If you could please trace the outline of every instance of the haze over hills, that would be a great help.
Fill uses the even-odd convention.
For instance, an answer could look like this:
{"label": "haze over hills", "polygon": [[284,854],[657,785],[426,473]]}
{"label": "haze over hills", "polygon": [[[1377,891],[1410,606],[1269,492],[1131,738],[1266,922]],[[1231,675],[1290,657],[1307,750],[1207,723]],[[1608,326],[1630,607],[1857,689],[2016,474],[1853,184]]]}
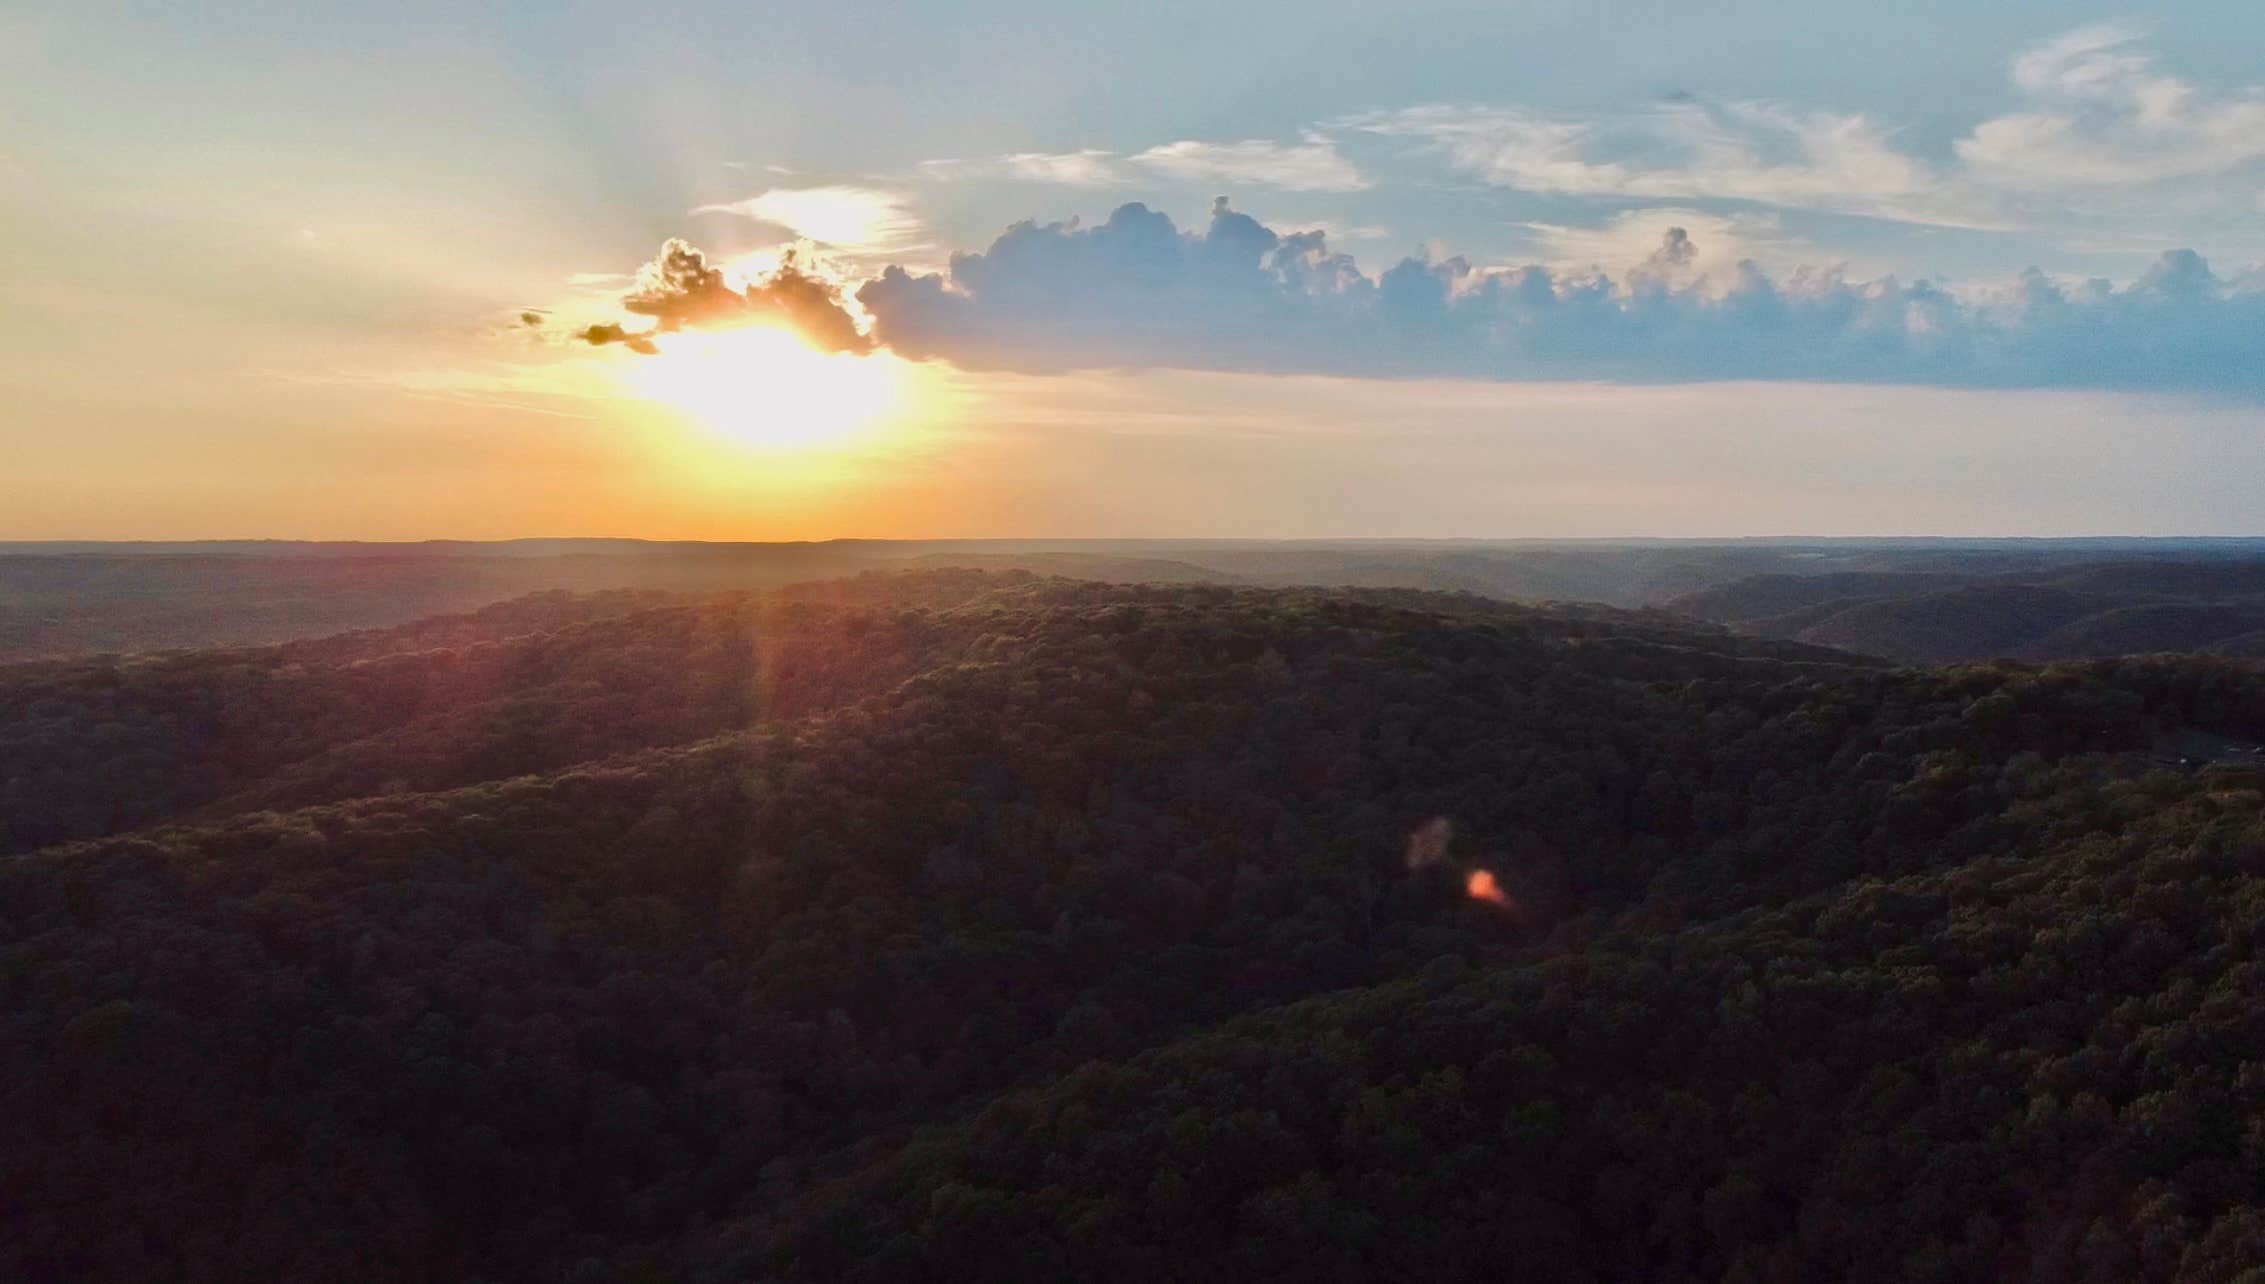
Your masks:
{"label": "haze over hills", "polygon": [[[360,1280],[1496,1279],[1507,1261],[1533,1279],[2235,1279],[2265,1253],[2260,937],[2265,890],[2265,673],[2222,656],[1920,669],[1608,607],[1526,607],[1461,593],[1096,583],[944,569],[821,581],[774,593],[546,595],[417,624],[271,647],[0,665],[0,1005],[0,1274],[32,1280],[229,1280],[250,1260],[279,1277]],[[2169,743],[2231,746],[2220,765],[2165,766]]]}
{"label": "haze over hills", "polygon": [[270,542],[0,544],[0,660],[283,641],[467,610],[540,590],[758,590],[865,570],[937,567],[1022,570],[1102,581],[1389,587],[1460,591],[1511,601],[1584,601],[1624,607],[1662,607],[1749,631],[1909,659],[2038,658],[2212,648],[2254,651],[2265,540],[1749,540],[1725,541],[837,541],[770,545],[574,539],[391,544]]}
{"label": "haze over hills", "polygon": [[1762,636],[1797,639],[1912,660],[1935,662],[1991,656],[2049,659],[2154,651],[2196,651],[2265,656],[2265,558],[2231,557],[2206,561],[2107,562],[1984,573],[1946,571],[1842,572],[1805,576],[1774,574],[1749,577],[1666,601],[1667,609]]}

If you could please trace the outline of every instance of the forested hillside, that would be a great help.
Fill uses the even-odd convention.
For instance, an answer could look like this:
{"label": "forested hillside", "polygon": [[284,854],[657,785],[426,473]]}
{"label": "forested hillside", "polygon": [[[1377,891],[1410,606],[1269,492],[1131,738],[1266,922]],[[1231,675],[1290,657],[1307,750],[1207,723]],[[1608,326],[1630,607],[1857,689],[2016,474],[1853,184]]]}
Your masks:
{"label": "forested hillside", "polygon": [[865,577],[758,595],[543,597],[415,626],[271,648],[0,668],[0,1059],[0,1277],[61,1280],[1464,1279],[2233,1279],[2265,1258],[2265,805],[2257,767],[2158,762],[2166,738],[2265,736],[2265,672],[2214,656],[1920,669],[1601,608],[1544,610],[1426,592],[1097,585],[960,571]]}
{"label": "forested hillside", "polygon": [[[765,718],[809,712],[904,679],[943,638],[927,620],[848,612],[783,594],[759,600],[744,594],[678,599],[664,594],[619,592],[582,597],[548,594],[419,624],[274,647],[0,666],[0,852],[111,833],[167,818],[202,817],[498,779],[723,732]],[[963,573],[922,582],[949,589],[970,579]]]}
{"label": "forested hillside", "polygon": [[1764,637],[1799,640],[1921,662],[2005,657],[2048,661],[2179,650],[2265,658],[2265,561],[2247,556],[2183,561],[2113,562],[2089,565],[2036,567],[1986,574],[1943,568],[1796,575],[1776,573],[1743,578],[1666,601],[1667,609]]}

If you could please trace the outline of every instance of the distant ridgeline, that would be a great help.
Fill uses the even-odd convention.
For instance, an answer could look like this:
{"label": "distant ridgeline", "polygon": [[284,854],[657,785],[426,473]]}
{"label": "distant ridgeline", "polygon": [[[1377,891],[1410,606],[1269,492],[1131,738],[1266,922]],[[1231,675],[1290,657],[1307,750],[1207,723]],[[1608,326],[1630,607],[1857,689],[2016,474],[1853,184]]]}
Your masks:
{"label": "distant ridgeline", "polygon": [[1399,588],[1465,592],[1507,600],[1660,607],[1762,636],[1811,642],[1907,660],[2070,659],[2168,650],[2265,656],[2265,539],[1871,540],[864,541],[717,543],[585,539],[395,544],[265,542],[0,544],[0,662],[217,645],[265,645],[467,611],[537,592],[764,590],[872,570],[943,569],[1017,570],[1105,582]]}
{"label": "distant ridgeline", "polygon": [[1962,1280],[2236,1280],[2265,1260],[2265,812],[2260,769],[2227,750],[2265,740],[2265,670],[2222,654],[1924,669],[1612,607],[1538,608],[1413,589],[1120,585],[941,569],[751,593],[545,595],[399,627],[268,647],[0,665],[0,1138],[0,1278],[36,1280]]}

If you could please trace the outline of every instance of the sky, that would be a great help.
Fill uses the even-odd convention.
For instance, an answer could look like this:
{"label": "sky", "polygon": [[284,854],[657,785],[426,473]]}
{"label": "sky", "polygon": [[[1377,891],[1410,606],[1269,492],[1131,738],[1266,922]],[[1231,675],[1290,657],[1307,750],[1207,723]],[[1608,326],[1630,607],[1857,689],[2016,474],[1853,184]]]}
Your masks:
{"label": "sky", "polygon": [[1341,4],[328,5],[12,4],[0,19],[0,539],[174,538],[1491,537],[1559,536],[2265,534],[2265,11],[2252,4],[1653,3]]}

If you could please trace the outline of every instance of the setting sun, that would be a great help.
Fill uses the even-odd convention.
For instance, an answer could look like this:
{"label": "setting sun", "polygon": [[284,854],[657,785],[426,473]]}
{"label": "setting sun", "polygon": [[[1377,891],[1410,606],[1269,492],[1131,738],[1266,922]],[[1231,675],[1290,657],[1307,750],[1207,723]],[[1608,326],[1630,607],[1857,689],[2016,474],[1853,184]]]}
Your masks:
{"label": "setting sun", "polygon": [[620,377],[630,395],[680,411],[723,437],[744,445],[775,448],[807,447],[843,441],[875,426],[908,407],[913,379],[906,363],[892,356],[817,352],[786,328],[755,325],[717,331],[688,331],[659,337],[657,354],[619,363]]}

